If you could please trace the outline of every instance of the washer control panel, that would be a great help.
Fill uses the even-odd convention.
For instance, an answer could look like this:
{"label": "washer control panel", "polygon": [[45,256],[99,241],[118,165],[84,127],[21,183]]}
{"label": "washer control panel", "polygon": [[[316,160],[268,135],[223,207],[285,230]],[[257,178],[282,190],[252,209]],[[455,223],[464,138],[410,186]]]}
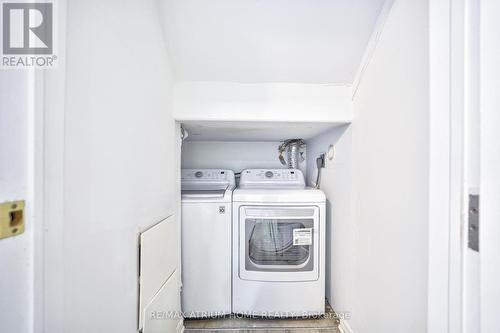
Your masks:
{"label": "washer control panel", "polygon": [[234,174],[232,170],[220,169],[181,169],[181,183],[183,187],[190,186],[190,187],[203,186],[234,186],[235,182]]}
{"label": "washer control panel", "polygon": [[304,177],[300,169],[249,169],[242,171],[239,188],[296,188],[300,189],[305,187]]}
{"label": "washer control panel", "polygon": [[227,180],[230,176],[234,176],[231,170],[225,170],[203,169],[183,169],[181,173],[181,180],[193,180],[197,179],[202,180]]}

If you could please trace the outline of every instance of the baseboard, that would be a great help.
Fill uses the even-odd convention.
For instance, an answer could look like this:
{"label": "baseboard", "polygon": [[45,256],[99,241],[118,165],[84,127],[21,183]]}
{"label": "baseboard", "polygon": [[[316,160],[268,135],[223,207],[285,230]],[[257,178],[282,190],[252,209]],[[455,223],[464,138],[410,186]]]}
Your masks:
{"label": "baseboard", "polygon": [[340,323],[338,327],[338,328],[341,333],[354,333],[354,332],[345,319],[340,319]]}
{"label": "baseboard", "polygon": [[185,331],[184,323],[184,319],[182,317],[181,319],[178,323],[176,328],[176,332],[180,333],[184,333]]}

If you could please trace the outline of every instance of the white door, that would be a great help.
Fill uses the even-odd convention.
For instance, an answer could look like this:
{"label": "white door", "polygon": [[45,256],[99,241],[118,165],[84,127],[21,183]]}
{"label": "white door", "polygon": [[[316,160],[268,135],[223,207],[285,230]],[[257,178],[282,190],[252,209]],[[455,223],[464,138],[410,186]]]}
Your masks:
{"label": "white door", "polygon": [[[34,213],[33,186],[33,169],[34,165],[33,156],[33,131],[32,127],[33,115],[32,101],[30,96],[32,87],[31,74],[26,70],[12,70],[0,70],[0,203],[6,203],[5,215],[1,220],[0,230],[4,230],[6,238],[0,239],[0,285],[2,289],[0,297],[0,331],[26,333],[33,331],[31,325],[33,319],[32,309],[34,304],[33,284],[34,240],[34,225],[32,217]],[[20,220],[12,219],[9,202],[26,199],[24,214],[25,229],[21,228],[19,224]]]}

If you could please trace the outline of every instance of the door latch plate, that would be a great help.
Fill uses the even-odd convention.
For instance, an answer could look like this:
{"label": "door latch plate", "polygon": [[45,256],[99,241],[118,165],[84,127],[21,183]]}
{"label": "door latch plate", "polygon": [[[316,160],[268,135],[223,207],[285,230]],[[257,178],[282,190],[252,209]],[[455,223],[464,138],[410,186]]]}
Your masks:
{"label": "door latch plate", "polygon": [[25,229],[24,216],[25,201],[13,201],[9,202],[0,203],[0,239],[15,236],[23,233]]}
{"label": "door latch plate", "polygon": [[480,224],[479,217],[479,195],[469,195],[469,202],[468,225],[468,247],[473,250],[479,252],[479,222]]}

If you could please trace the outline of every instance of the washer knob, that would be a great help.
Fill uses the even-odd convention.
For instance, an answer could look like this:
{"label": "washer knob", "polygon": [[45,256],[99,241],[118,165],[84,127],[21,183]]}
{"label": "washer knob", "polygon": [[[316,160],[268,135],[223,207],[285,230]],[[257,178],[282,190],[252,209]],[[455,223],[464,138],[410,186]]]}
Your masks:
{"label": "washer knob", "polygon": [[197,178],[201,178],[203,176],[203,172],[202,171],[198,171],[195,173],[195,177]]}
{"label": "washer knob", "polygon": [[268,178],[272,178],[274,175],[272,171],[267,171],[265,174],[266,177]]}

